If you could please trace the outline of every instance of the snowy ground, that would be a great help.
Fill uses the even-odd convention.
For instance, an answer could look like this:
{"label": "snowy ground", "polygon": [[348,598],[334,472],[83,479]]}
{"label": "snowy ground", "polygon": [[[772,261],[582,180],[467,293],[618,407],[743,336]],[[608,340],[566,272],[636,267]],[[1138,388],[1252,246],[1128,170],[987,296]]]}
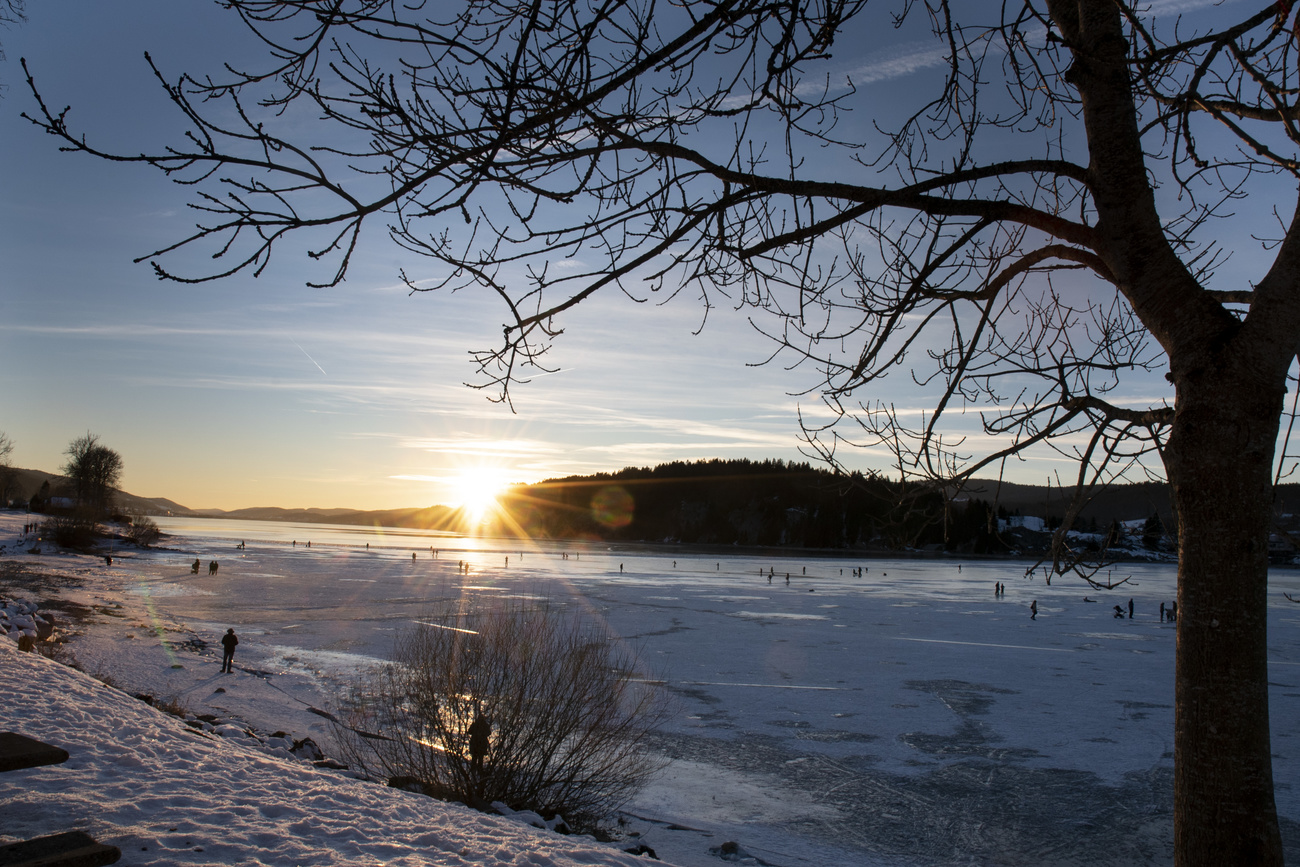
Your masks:
{"label": "snowy ground", "polygon": [[[337,684],[386,652],[393,633],[442,598],[467,594],[539,594],[595,612],[637,648],[678,700],[678,712],[657,744],[673,763],[627,810],[628,828],[642,834],[615,845],[585,844],[324,771],[237,738],[207,737],[73,671],[0,647],[8,699],[0,709],[0,726],[65,746],[74,756],[66,765],[0,775],[0,838],[13,839],[77,827],[123,847],[123,864],[536,864],[621,863],[618,849],[644,840],[666,861],[689,867],[722,864],[710,851],[731,840],[766,864],[781,865],[1069,864],[1171,863],[1173,626],[1159,621],[1158,606],[1173,599],[1173,568],[1165,565],[1126,565],[1113,576],[1134,578],[1119,591],[1101,592],[1059,577],[1050,588],[1015,563],[713,555],[687,550],[535,546],[251,523],[215,522],[224,538],[203,537],[213,522],[177,522],[167,551],[119,553],[112,566],[77,554],[18,554],[22,514],[0,513],[0,592],[87,613],[71,646],[81,666],[131,692],[145,692],[265,733],[280,730],[330,746],[328,722],[311,710],[332,707]],[[1277,800],[1289,857],[1300,857],[1300,610],[1281,595],[1300,591],[1300,573],[1276,572],[1270,614],[1271,707]],[[216,639],[229,626],[241,636],[234,675],[219,675]],[[1112,606],[1133,598],[1136,618],[1113,619]]]}

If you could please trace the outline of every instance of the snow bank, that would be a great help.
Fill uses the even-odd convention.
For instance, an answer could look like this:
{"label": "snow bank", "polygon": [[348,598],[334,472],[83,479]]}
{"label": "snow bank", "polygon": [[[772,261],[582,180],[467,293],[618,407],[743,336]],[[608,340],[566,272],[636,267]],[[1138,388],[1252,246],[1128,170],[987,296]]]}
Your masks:
{"label": "snow bank", "polygon": [[553,867],[573,865],[644,865],[647,861],[586,838],[568,838],[495,817],[271,755],[249,738],[223,738],[198,730],[84,674],[34,654],[18,652],[14,641],[0,641],[0,667],[7,694],[0,710],[0,729],[19,732],[67,750],[71,757],[65,764],[0,774],[0,803],[4,803],[0,840],[7,842],[76,829],[123,850],[122,863],[137,865],[475,865]]}

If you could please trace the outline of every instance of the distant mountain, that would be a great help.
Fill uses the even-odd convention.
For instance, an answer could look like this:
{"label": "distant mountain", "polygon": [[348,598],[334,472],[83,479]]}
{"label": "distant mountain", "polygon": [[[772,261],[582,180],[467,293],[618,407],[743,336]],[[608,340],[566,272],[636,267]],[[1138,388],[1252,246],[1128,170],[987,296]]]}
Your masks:
{"label": "distant mountain", "polygon": [[[71,498],[73,494],[71,483],[65,477],[38,470],[14,468],[15,486],[10,498],[15,502],[25,504],[48,482],[50,496]],[[115,489],[113,500],[115,508],[129,513],[146,515],[189,514],[191,510],[166,498],[146,498]]]}
{"label": "distant mountain", "polygon": [[430,529],[454,532],[463,527],[463,517],[458,509],[445,506],[367,511],[342,508],[289,509],[274,507],[257,507],[232,510],[201,509],[186,511],[189,516],[249,520],[277,521],[301,523],[322,523],[416,529]]}

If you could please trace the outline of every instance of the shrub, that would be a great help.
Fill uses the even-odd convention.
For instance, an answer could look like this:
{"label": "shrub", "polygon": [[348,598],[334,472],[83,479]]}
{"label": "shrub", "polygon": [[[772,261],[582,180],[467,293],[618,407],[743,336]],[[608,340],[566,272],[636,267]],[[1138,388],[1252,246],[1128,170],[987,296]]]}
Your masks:
{"label": "shrub", "polygon": [[[500,801],[516,810],[532,810],[546,817],[561,814],[573,827],[589,828],[627,802],[662,765],[646,748],[646,741],[668,714],[663,692],[651,681],[638,677],[638,654],[615,640],[606,627],[556,606],[496,600],[481,611],[459,611],[452,604],[398,635],[390,661],[371,672],[353,688],[334,731],[345,761],[368,776],[413,783],[434,797],[476,804]],[[477,768],[469,753],[469,727],[480,712],[493,725],[486,758]]]}
{"label": "shrub", "polygon": [[52,538],[60,547],[78,550],[90,549],[96,541],[98,530],[97,522],[84,511],[77,510],[70,514],[52,516],[44,521],[42,527],[42,538]]}
{"label": "shrub", "polygon": [[143,548],[147,548],[159,539],[162,534],[156,523],[147,517],[141,516],[132,517],[127,537],[135,544]]}

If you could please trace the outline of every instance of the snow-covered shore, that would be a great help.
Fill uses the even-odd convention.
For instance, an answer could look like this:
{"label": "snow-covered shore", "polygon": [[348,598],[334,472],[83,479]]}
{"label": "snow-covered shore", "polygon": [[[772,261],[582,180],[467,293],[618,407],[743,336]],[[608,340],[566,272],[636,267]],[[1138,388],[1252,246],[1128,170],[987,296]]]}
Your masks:
{"label": "snow-covered shore", "polygon": [[68,830],[82,830],[123,850],[122,865],[544,865],[645,864],[644,860],[588,839],[573,839],[314,767],[294,758],[272,755],[249,740],[204,733],[84,674],[32,653],[18,653],[15,643],[0,641],[0,662],[6,690],[0,725],[65,749],[71,756],[64,764],[7,773],[0,777],[4,840],[25,839]]}

